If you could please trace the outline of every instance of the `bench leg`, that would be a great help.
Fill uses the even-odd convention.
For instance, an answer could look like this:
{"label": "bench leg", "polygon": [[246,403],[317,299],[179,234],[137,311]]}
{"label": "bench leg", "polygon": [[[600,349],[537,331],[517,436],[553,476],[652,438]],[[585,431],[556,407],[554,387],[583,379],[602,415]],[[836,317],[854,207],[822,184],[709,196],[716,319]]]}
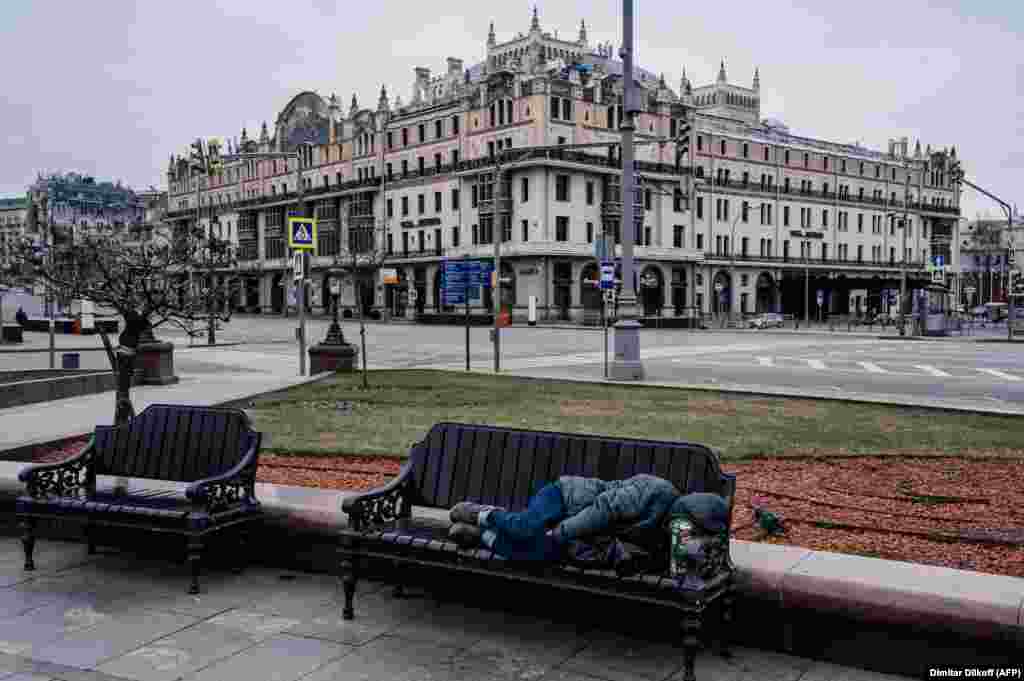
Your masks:
{"label": "bench leg", "polygon": [[717,651],[720,656],[724,658],[732,658],[732,653],[730,649],[730,644],[732,633],[732,625],[735,619],[735,595],[731,584],[729,588],[723,596],[720,625],[717,639]]}
{"label": "bench leg", "polygon": [[398,575],[398,579],[393,588],[392,594],[393,598],[400,599],[407,597],[402,579],[403,572],[399,561],[393,561],[392,564],[396,575]]}
{"label": "bench leg", "polygon": [[87,555],[95,555],[97,550],[92,525],[86,525],[85,532],[87,543]]}
{"label": "bench leg", "polygon": [[190,586],[188,590],[189,594],[200,594],[199,578],[201,569],[201,560],[203,548],[202,540],[198,537],[190,537],[188,541],[187,554],[187,560],[191,573],[191,579]]}
{"label": "bench leg", "polygon": [[237,561],[233,569],[234,574],[242,574],[249,561],[248,546],[249,548],[249,527],[243,524],[238,534],[238,549]]}
{"label": "bench leg", "polygon": [[343,620],[352,620],[354,616],[353,602],[358,578],[359,558],[354,551],[355,545],[350,543],[339,550],[339,576],[342,584],[344,599],[342,614]]}
{"label": "bench leg", "polygon": [[699,645],[699,637],[701,626],[701,615],[696,613],[687,613],[684,617],[683,625],[684,669],[683,681],[696,681],[695,670],[695,661]]}
{"label": "bench leg", "polygon": [[25,556],[24,569],[28,571],[36,570],[33,558],[33,554],[35,543],[35,527],[37,522],[35,518],[23,518],[20,522],[20,527],[22,531],[22,537],[21,539]]}

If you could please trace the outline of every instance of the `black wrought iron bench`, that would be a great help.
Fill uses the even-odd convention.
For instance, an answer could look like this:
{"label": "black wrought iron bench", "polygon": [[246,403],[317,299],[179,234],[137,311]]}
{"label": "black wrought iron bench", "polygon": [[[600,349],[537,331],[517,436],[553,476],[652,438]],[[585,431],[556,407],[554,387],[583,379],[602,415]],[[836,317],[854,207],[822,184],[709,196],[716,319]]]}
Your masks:
{"label": "black wrought iron bench", "polygon": [[466,571],[674,607],[683,613],[683,640],[686,680],[694,681],[693,667],[705,614],[711,610],[721,615],[718,645],[725,649],[724,635],[733,616],[735,569],[728,553],[728,531],[720,536],[704,567],[704,587],[698,590],[683,589],[680,582],[669,574],[667,554],[652,564],[663,566],[627,576],[602,567],[582,567],[576,564],[544,565],[512,563],[486,549],[463,549],[448,539],[449,523],[413,515],[412,506],[446,509],[463,499],[518,510],[525,508],[532,492],[563,475],[578,475],[613,480],[647,472],[669,480],[683,493],[708,492],[720,494],[728,501],[730,525],[736,477],[722,472],[716,453],[703,445],[524,430],[439,422],[413,450],[398,476],[384,487],[346,499],[342,507],[348,518],[348,527],[342,531],[339,559],[344,598],[343,618],[352,620],[354,590],[365,560],[373,558]]}
{"label": "black wrought iron bench", "polygon": [[[95,527],[130,528],[184,537],[192,577],[188,593],[199,593],[200,561],[209,538],[232,528],[240,545],[239,564],[244,566],[248,524],[262,515],[254,490],[258,456],[262,435],[252,429],[248,417],[241,410],[172,405],[151,405],[128,423],[120,426],[97,426],[93,438],[81,453],[60,463],[33,465],[20,472],[19,479],[26,484],[26,492],[16,501],[16,513],[21,527],[26,570],[34,570],[33,552],[38,519],[84,522],[90,555],[96,550]],[[143,479],[131,481],[131,487],[96,486],[98,475]],[[158,485],[146,487],[145,479],[190,483],[183,492]]]}

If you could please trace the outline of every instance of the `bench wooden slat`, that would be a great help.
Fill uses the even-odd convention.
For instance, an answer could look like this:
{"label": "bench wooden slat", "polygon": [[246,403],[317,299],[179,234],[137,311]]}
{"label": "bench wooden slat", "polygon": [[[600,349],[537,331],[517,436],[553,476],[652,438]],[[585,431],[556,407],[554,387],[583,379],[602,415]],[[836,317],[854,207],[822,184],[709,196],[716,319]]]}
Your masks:
{"label": "bench wooden slat", "polygon": [[658,445],[654,447],[654,474],[664,479],[671,480],[671,469],[672,453],[671,448],[666,445]]}
{"label": "bench wooden slat", "polygon": [[192,427],[189,432],[189,436],[187,444],[187,448],[190,454],[187,464],[184,471],[186,480],[190,481],[199,480],[202,474],[202,463],[200,460],[200,453],[203,447],[203,437],[206,422],[209,416],[206,412],[198,412],[193,417]]}
{"label": "bench wooden slat", "polygon": [[514,462],[508,460],[504,453],[504,434],[494,432],[488,429],[482,429],[477,434],[478,441],[477,451],[483,450],[488,458],[488,465],[484,473],[483,486],[481,490],[481,502],[487,504],[496,504],[501,484],[502,476],[506,467],[514,466]]}
{"label": "bench wooden slat", "polygon": [[463,493],[464,498],[479,502],[483,500],[484,481],[489,467],[493,465],[491,458],[487,456],[486,444],[489,438],[487,433],[472,429],[470,438],[468,432],[463,434],[467,447],[472,453],[473,464],[470,473],[468,487]]}
{"label": "bench wooden slat", "polygon": [[600,439],[593,442],[593,447],[596,452],[596,471],[591,476],[606,480],[616,479],[618,476],[618,453],[620,448],[618,444],[608,442],[603,439]]}
{"label": "bench wooden slat", "polygon": [[689,466],[687,476],[686,488],[679,490],[685,494],[695,491],[703,490],[703,484],[706,478],[706,459],[703,457],[692,456],[688,458]]}
{"label": "bench wooden slat", "polygon": [[176,416],[173,425],[173,431],[164,435],[173,441],[173,456],[161,462],[159,469],[159,479],[182,479],[187,456],[187,440],[192,421],[192,410],[181,410]]}
{"label": "bench wooden slat", "polygon": [[532,439],[532,445],[534,449],[534,464],[532,473],[530,477],[529,490],[527,500],[524,504],[545,485],[556,480],[560,474],[558,468],[554,466],[555,452],[557,448],[557,443],[565,439],[554,437],[545,433],[534,433]]}
{"label": "bench wooden slat", "polygon": [[[231,463],[238,460],[245,453],[239,450],[239,439],[241,424],[242,426],[240,417],[233,415],[226,416],[227,424],[224,442],[223,453],[217,467],[219,469],[227,469]],[[211,470],[208,462],[207,471]]]}
{"label": "bench wooden slat", "polygon": [[437,504],[437,482],[440,471],[440,466],[443,455],[443,439],[447,429],[435,427],[431,429],[426,439],[427,451],[427,463],[422,480],[419,481],[421,493],[425,499],[429,499],[433,504]]}
{"label": "bench wooden slat", "polygon": [[614,456],[615,472],[606,479],[626,479],[633,476],[636,472],[636,443],[627,442],[622,444],[619,448],[618,454]]}
{"label": "bench wooden slat", "polygon": [[547,434],[543,434],[540,439],[546,444],[546,451],[550,452],[547,481],[552,481],[565,474],[568,465],[569,447],[569,440],[565,438],[560,438]]}
{"label": "bench wooden slat", "polygon": [[470,498],[471,490],[479,488],[471,486],[471,481],[477,470],[482,470],[487,458],[474,456],[474,442],[477,431],[469,429],[458,429],[458,446],[461,457],[459,463],[456,468],[449,498],[447,502],[448,506]]}
{"label": "bench wooden slat", "polygon": [[654,455],[654,446],[646,443],[641,443],[636,446],[635,453],[635,457],[632,469],[632,475],[641,474],[655,474]]}
{"label": "bench wooden slat", "polygon": [[517,508],[526,508],[531,497],[548,481],[548,450],[539,446],[540,438],[538,433],[530,432],[523,435],[524,458],[521,460],[517,486],[515,494]]}
{"label": "bench wooden slat", "polygon": [[498,483],[496,488],[490,493],[491,503],[512,510],[519,510],[514,504],[514,494],[522,451],[521,444],[521,433],[513,431],[502,433],[492,433],[492,438],[497,437],[501,444],[500,448],[502,464],[500,477],[497,478]]}
{"label": "bench wooden slat", "polygon": [[452,499],[453,481],[460,465],[464,465],[467,461],[460,461],[461,441],[464,429],[447,429],[443,442],[443,459],[440,469],[437,492],[438,505],[449,507],[455,503]]}

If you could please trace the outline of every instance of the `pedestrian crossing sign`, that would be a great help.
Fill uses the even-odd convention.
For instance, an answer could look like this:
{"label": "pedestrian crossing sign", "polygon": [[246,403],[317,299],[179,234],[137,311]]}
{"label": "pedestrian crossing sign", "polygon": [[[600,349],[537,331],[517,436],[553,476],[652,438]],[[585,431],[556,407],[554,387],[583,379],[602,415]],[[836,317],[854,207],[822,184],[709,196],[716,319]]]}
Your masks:
{"label": "pedestrian crossing sign", "polygon": [[289,248],[299,250],[316,250],[316,220],[311,218],[293,217],[289,219]]}

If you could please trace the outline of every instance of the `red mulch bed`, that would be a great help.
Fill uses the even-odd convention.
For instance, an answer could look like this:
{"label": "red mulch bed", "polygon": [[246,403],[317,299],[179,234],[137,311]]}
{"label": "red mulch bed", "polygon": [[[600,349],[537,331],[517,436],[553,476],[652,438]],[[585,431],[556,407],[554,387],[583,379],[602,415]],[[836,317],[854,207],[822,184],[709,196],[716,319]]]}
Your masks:
{"label": "red mulch bed", "polygon": [[[726,471],[737,474],[738,485],[735,516],[736,538],[1015,576],[1024,578],[1024,459],[945,458],[891,456],[838,458],[763,459],[723,464]],[[263,455],[257,478],[261,482],[358,491],[381,486],[397,474],[402,462],[396,458],[367,456],[319,457]],[[767,538],[753,523],[751,508],[754,503],[783,517],[786,534]],[[58,461],[79,451],[85,441],[76,441],[62,447],[38,450],[34,461]]]}

